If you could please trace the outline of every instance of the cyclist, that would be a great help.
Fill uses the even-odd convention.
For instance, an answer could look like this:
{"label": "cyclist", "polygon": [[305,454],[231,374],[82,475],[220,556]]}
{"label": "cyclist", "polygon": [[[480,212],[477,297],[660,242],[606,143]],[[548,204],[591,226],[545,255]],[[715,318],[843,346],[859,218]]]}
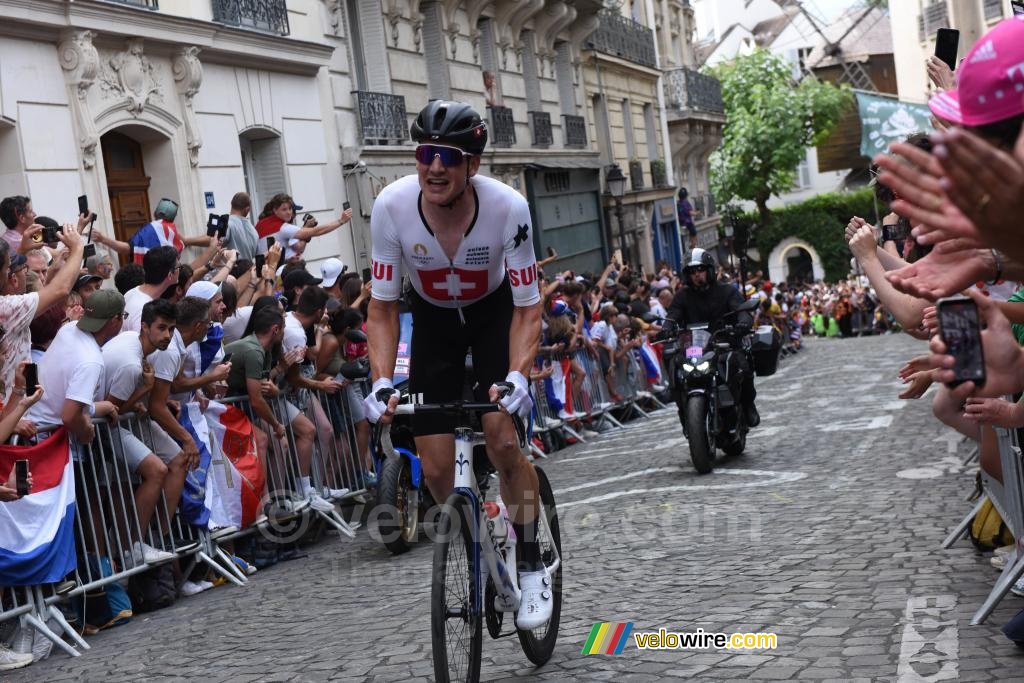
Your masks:
{"label": "cyclist", "polygon": [[[476,400],[500,402],[503,411],[482,415],[487,451],[501,478],[501,491],[519,542],[522,600],[516,619],[519,629],[535,629],[549,621],[552,613],[551,579],[541,560],[536,528],[539,498],[537,474],[520,449],[510,414],[529,415],[532,406],[527,377],[537,352],[541,328],[541,307],[528,203],[520,194],[501,182],[477,174],[487,139],[487,129],[479,114],[468,104],[450,101],[432,101],[419,114],[411,127],[418,172],[389,184],[375,200],[371,217],[373,282],[367,325],[371,368],[375,382],[365,403],[368,420],[390,422],[397,402],[392,383],[399,335],[398,300],[402,293],[402,269],[413,285],[408,297],[413,319],[409,390],[428,404],[461,399],[467,350],[472,350]],[[444,502],[453,490],[455,419],[414,417],[412,425],[427,484],[435,500]],[[512,391],[499,401],[499,384]]]}
{"label": "cyclist", "polygon": [[[690,253],[683,271],[686,287],[679,290],[672,300],[667,310],[667,318],[674,320],[683,328],[688,324],[709,323],[712,332],[716,329],[722,317],[744,303],[743,295],[733,285],[717,282],[715,261],[710,253],[701,248],[693,248]],[[740,401],[743,407],[748,426],[755,427],[761,420],[754,403],[756,395],[752,367],[736,368],[742,379],[740,387]],[[736,324],[749,329],[753,323],[753,317],[748,311],[737,314]],[[680,417],[682,420],[684,404],[679,402]],[[728,385],[733,386],[733,377],[728,377]],[[740,354],[741,363],[745,365],[744,355]]]}

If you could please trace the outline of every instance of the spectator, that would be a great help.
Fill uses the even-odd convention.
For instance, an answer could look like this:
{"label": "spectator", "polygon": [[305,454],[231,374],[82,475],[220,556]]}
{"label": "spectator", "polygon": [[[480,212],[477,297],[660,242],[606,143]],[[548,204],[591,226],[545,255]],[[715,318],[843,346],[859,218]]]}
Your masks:
{"label": "spectator", "polygon": [[[105,369],[102,395],[121,412],[145,413],[148,395],[154,384],[154,368],[144,359],[149,355],[166,349],[173,337],[176,313],[173,305],[163,300],[153,300],[143,306],[141,332],[124,331],[104,345],[102,352]],[[135,508],[138,518],[138,529],[126,528],[128,514],[119,515],[122,533],[133,541],[131,551],[134,565],[163,562],[175,558],[172,554],[157,549],[144,542],[145,535],[163,490],[169,463],[181,455],[181,449],[158,425],[149,423],[147,433],[148,445],[129,430],[118,426],[119,439],[113,439],[115,453],[123,459],[132,474],[142,479],[135,491]],[[161,522],[162,529],[170,529],[169,519]]]}
{"label": "spectator", "polygon": [[307,271],[302,267],[293,269],[286,273],[283,278],[283,296],[286,306],[290,310],[296,306],[303,292],[310,287],[315,287],[321,283],[321,279],[315,277]]}
{"label": "spectator", "polygon": [[145,271],[142,265],[134,263],[128,263],[118,269],[117,273],[114,277],[115,288],[124,296],[127,292],[145,283]]}
{"label": "spectator", "polygon": [[223,246],[236,251],[238,260],[254,261],[260,236],[248,217],[251,211],[251,200],[247,192],[238,192],[232,197],[231,202],[227,233],[223,241]]}
{"label": "spectator", "polygon": [[42,249],[30,251],[26,256],[28,271],[36,274],[39,279],[40,287],[46,283],[49,267],[48,254]]}
{"label": "spectator", "polygon": [[88,274],[82,274],[77,279],[73,288],[73,291],[78,293],[82,297],[83,301],[88,299],[91,294],[100,288],[103,280],[99,276]]}
{"label": "spectator", "polygon": [[333,299],[340,302],[342,299],[342,276],[347,272],[347,267],[340,259],[334,258],[329,258],[321,263],[321,286],[329,295]]}
{"label": "spectator", "polygon": [[208,246],[211,240],[207,235],[181,238],[175,222],[178,212],[178,204],[173,200],[163,197],[158,203],[154,213],[154,221],[143,226],[126,242],[108,237],[98,231],[93,231],[92,238],[96,243],[106,246],[121,255],[136,263],[142,263],[146,252],[161,246],[172,247],[179,256],[185,246]]}
{"label": "spectator", "polygon": [[306,220],[301,228],[292,223],[297,211],[301,210],[302,206],[297,206],[288,194],[276,194],[265,206],[260,215],[256,228],[260,241],[257,253],[266,254],[268,249],[267,238],[274,237],[276,243],[281,245],[285,250],[283,257],[286,262],[295,254],[288,246],[291,239],[298,239],[308,241],[316,237],[328,234],[350,220],[353,214],[352,209],[345,209],[337,220],[320,225],[314,220]]}
{"label": "spectator", "polygon": [[38,293],[24,294],[25,279],[22,271],[27,268],[27,262],[23,254],[12,254],[9,242],[0,240],[0,282],[3,286],[5,295],[0,297],[0,317],[6,332],[0,340],[0,386],[0,395],[6,403],[17,363],[30,358],[31,344],[30,323],[54,305],[63,302],[70,292],[78,272],[82,257],[83,246],[80,235],[70,226],[66,226],[58,237],[69,250],[69,259],[47,284]]}
{"label": "spectator", "polygon": [[697,247],[697,231],[693,220],[694,214],[700,214],[693,207],[688,198],[688,192],[687,188],[683,187],[678,190],[677,211],[678,220],[681,227],[685,227],[689,236],[689,246],[691,250]]}
{"label": "spectator", "polygon": [[592,341],[597,348],[601,370],[606,382],[609,395],[617,402],[623,400],[615,388],[615,367],[613,362],[618,345],[618,337],[612,323],[618,312],[614,304],[605,304],[599,311],[600,320],[592,326],[590,336]]}
{"label": "spectator", "polygon": [[32,206],[31,199],[25,196],[14,195],[3,199],[0,203],[0,217],[6,228],[3,237],[10,247],[12,253],[24,255],[33,250],[43,246],[41,239],[37,241],[33,239],[42,232],[42,226],[36,223],[36,214]]}
{"label": "spectator", "polygon": [[146,252],[142,259],[142,267],[144,271],[144,283],[128,291],[125,295],[127,318],[125,322],[125,330],[141,332],[141,311],[146,302],[162,297],[168,288],[177,286],[180,269],[178,252],[174,248],[167,246],[160,246]]}
{"label": "spectator", "polygon": [[112,259],[106,254],[98,254],[86,259],[85,267],[90,275],[98,277],[102,280],[107,280],[112,277],[113,269]]}
{"label": "spectator", "polygon": [[[29,419],[37,425],[64,425],[80,444],[90,444],[96,434],[92,418],[110,416],[116,420],[118,410],[111,404],[103,400],[102,390],[104,363],[101,347],[120,332],[123,321],[124,299],[119,293],[107,290],[101,290],[94,293],[84,304],[84,314],[76,324],[63,326],[46,351],[38,370],[39,384],[47,390],[44,396],[28,413]],[[77,232],[69,231],[77,237]]]}

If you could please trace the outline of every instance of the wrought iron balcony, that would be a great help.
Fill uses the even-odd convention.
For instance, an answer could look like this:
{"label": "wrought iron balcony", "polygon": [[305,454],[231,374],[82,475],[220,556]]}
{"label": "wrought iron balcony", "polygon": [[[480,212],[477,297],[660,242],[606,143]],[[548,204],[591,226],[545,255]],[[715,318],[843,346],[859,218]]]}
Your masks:
{"label": "wrought iron balcony", "polygon": [[364,144],[394,144],[404,142],[408,136],[408,125],[405,100],[403,96],[367,91],[356,91],[361,135]]}
{"label": "wrought iron balcony", "polygon": [[696,110],[717,113],[724,113],[724,109],[720,82],[716,78],[702,74],[694,70],[686,68],[680,68],[664,72],[665,93],[667,101],[669,107],[679,110]]}
{"label": "wrought iron balcony", "polygon": [[490,120],[492,132],[492,144],[496,147],[510,147],[516,144],[515,125],[511,108],[500,106],[488,107],[490,114]]}
{"label": "wrought iron balcony", "polygon": [[612,12],[601,12],[599,26],[588,39],[588,46],[597,51],[616,56],[652,68],[656,66],[654,41],[654,35],[652,30],[633,20]]}
{"label": "wrought iron balcony", "polygon": [[645,186],[643,163],[638,160],[629,161],[629,174],[631,186],[631,189],[635,191],[643,190]]}
{"label": "wrought iron balcony", "polygon": [[288,35],[290,31],[287,12],[286,0],[212,0],[213,14],[213,20],[219,23],[281,35]]}
{"label": "wrought iron balcony", "polygon": [[546,148],[553,143],[553,135],[550,114],[547,112],[538,112],[532,111],[528,113],[533,141],[533,146],[536,147]]}
{"label": "wrought iron balcony", "polygon": [[567,148],[587,148],[587,136],[585,119],[581,116],[571,115],[562,115],[563,123],[564,145]]}

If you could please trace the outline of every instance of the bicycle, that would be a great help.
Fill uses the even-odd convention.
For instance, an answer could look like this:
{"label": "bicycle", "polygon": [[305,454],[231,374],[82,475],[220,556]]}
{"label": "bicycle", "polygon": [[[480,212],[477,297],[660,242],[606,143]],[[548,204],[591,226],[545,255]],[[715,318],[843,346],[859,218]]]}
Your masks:
{"label": "bicycle", "polygon": [[[562,575],[560,534],[554,498],[546,474],[537,466],[540,506],[537,529],[542,559],[551,576],[553,608],[551,620],[543,627],[530,631],[517,629],[501,633],[504,613],[518,611],[521,595],[517,580],[516,543],[508,523],[509,540],[502,546],[493,534],[493,527],[483,509],[491,475],[496,471],[483,449],[483,457],[474,458],[474,446],[483,446],[479,435],[469,427],[457,426],[455,430],[455,452],[454,491],[439,509],[436,523],[431,600],[431,635],[435,677],[438,682],[479,680],[482,642],[482,622],[486,621],[489,635],[494,639],[517,634],[525,654],[537,666],[550,660],[557,638],[562,599],[561,586]],[[496,404],[459,402],[437,404],[400,404],[395,415],[430,414],[457,415],[459,424],[468,423],[472,417],[500,410]],[[401,457],[391,445],[389,424],[380,431],[381,449],[390,458]],[[521,420],[515,415],[513,419],[522,449],[526,442],[526,430]]]}

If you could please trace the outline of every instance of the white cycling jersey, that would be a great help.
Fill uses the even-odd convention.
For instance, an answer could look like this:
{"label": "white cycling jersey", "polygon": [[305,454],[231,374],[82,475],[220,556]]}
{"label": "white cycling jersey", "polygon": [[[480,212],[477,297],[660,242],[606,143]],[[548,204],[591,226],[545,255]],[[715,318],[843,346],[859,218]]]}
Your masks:
{"label": "white cycling jersey", "polygon": [[485,297],[500,286],[507,272],[516,306],[530,306],[540,301],[536,263],[531,234],[531,219],[527,201],[512,188],[492,178],[476,175],[471,180],[477,199],[477,213],[460,243],[454,259],[449,260],[420,210],[420,188],[418,175],[408,175],[388,185],[375,200],[371,217],[372,249],[372,296],[378,300],[393,301],[400,297],[403,272],[409,277],[416,292],[428,302],[443,308],[459,308]]}

